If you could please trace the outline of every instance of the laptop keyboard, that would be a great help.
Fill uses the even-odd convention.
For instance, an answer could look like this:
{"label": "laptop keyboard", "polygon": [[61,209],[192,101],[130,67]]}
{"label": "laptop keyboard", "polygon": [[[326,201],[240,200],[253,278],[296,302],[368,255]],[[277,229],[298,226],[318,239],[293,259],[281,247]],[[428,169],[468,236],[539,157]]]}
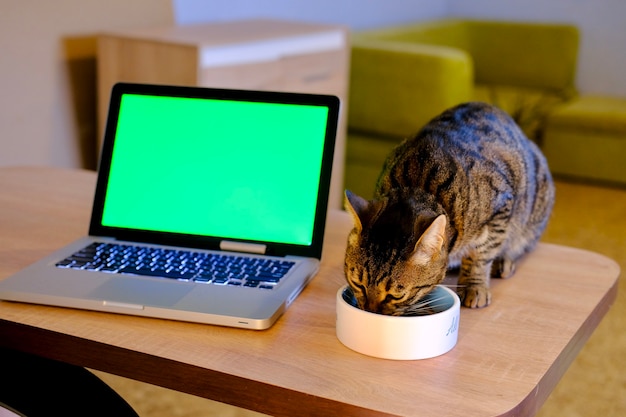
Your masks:
{"label": "laptop keyboard", "polygon": [[290,261],[249,257],[245,256],[204,253],[185,250],[175,250],[128,245],[95,242],[63,260],[56,263],[57,267],[156,277],[211,284],[250,287],[272,290],[296,262]]}

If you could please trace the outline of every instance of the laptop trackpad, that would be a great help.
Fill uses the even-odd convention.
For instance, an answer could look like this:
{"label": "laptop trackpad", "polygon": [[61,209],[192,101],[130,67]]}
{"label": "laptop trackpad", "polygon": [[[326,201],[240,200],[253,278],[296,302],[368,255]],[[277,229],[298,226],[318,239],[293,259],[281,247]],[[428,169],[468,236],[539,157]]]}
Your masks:
{"label": "laptop trackpad", "polygon": [[172,306],[193,289],[194,285],[186,285],[180,282],[172,282],[164,279],[163,281],[149,279],[135,278],[125,276],[120,278],[115,277],[108,280],[89,294],[89,298],[95,298],[99,300],[119,302],[151,306]]}

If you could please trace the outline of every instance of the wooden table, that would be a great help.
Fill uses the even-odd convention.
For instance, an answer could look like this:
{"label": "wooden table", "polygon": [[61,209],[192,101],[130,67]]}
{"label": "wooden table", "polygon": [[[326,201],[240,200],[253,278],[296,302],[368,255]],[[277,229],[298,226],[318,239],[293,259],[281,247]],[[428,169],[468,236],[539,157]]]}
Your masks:
{"label": "wooden table", "polygon": [[[591,252],[543,243],[522,263],[513,279],[493,281],[493,305],[481,310],[462,309],[458,345],[444,356],[421,361],[392,361],[366,357],[343,346],[335,336],[335,293],[344,282],[342,264],[345,239],[351,224],[344,212],[330,212],[322,267],[318,275],[285,314],[271,329],[261,332],[102,313],[5,302],[0,302],[0,345],[142,381],[274,415],[375,416],[395,415],[436,416],[529,416],[537,411],[614,301],[617,293],[618,265],[610,259]],[[87,227],[95,179],[93,172],[46,168],[0,168],[0,279],[83,234]]]}

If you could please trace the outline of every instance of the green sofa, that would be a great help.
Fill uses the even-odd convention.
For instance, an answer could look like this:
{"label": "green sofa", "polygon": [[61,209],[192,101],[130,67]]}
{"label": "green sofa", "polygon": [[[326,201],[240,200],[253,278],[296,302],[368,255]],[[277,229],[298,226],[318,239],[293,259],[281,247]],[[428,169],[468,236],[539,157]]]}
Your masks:
{"label": "green sofa", "polygon": [[498,105],[513,116],[530,138],[540,143],[542,128],[548,114],[557,106],[577,96],[574,85],[579,41],[579,32],[573,25],[448,19],[353,34],[345,176],[345,187],[367,198],[371,197],[375,183],[385,158],[391,149],[442,111],[457,104],[472,100],[486,101]]}

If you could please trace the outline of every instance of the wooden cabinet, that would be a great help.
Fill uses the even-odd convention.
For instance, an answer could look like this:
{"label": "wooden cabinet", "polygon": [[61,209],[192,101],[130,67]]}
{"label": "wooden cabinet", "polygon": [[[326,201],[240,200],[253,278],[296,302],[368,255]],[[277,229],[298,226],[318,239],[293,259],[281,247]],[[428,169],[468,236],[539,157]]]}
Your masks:
{"label": "wooden cabinet", "polygon": [[101,139],[107,113],[110,91],[113,84],[120,81],[229,88],[329,94],[339,96],[342,104],[335,154],[329,206],[338,209],[342,203],[346,125],[349,58],[348,32],[343,27],[270,20],[248,20],[242,21],[183,26],[174,26],[110,32],[98,36],[98,122]]}

